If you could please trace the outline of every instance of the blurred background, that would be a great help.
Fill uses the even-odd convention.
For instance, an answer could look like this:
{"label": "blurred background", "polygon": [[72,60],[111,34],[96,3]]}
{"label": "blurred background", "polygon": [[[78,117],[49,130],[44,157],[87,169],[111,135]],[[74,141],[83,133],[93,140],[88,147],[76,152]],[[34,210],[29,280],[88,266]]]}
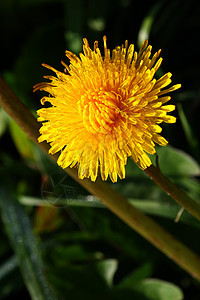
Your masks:
{"label": "blurred background", "polygon": [[[111,213],[67,175],[33,144],[0,107],[0,210],[1,214],[0,227],[0,299],[68,299],[122,299],[200,300],[200,284],[137,234]],[[153,47],[153,53],[162,48],[163,64],[157,73],[158,77],[167,72],[171,72],[173,84],[182,83],[182,89],[172,94],[172,103],[177,105],[175,113],[178,123],[171,125],[163,125],[163,134],[171,145],[164,148],[157,147],[160,169],[198,202],[200,198],[199,174],[200,152],[199,139],[200,89],[199,60],[200,2],[196,0],[151,1],[109,0],[94,1],[90,0],[8,0],[0,2],[0,74],[17,95],[34,114],[41,107],[40,100],[43,94],[38,92],[33,95],[33,85],[42,81],[42,76],[52,73],[42,67],[43,62],[63,71],[61,60],[68,62],[64,55],[66,49],[79,54],[82,50],[82,38],[86,36],[92,48],[94,40],[99,40],[99,47],[103,50],[103,35],[107,36],[108,45],[110,49],[123,43],[126,39],[138,49],[146,38]],[[191,216],[185,212],[177,219],[180,207],[163,192],[131,161],[128,161],[126,179],[112,185],[115,189],[119,189],[136,207],[148,214],[197,253],[200,253],[200,224]]]}

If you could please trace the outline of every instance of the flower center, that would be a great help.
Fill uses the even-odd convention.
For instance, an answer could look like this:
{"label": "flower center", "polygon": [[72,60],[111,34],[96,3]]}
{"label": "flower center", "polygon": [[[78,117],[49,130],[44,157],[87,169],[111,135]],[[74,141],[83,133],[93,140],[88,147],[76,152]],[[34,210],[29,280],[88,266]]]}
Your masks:
{"label": "flower center", "polygon": [[111,132],[118,116],[120,112],[121,95],[113,91],[106,91],[101,88],[99,91],[89,90],[85,93],[77,103],[80,115],[82,115],[83,119],[83,123],[85,127],[89,132],[96,133],[101,133],[106,134]]}

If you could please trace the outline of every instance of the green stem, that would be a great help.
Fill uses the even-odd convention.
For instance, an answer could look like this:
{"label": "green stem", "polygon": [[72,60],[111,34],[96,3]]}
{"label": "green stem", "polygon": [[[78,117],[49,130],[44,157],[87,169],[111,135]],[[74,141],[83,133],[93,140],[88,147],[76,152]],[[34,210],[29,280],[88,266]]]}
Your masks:
{"label": "green stem", "polygon": [[200,206],[197,202],[192,199],[181,190],[166,177],[164,176],[158,168],[152,165],[151,166],[144,170],[146,174],[150,176],[155,182],[155,183],[163,189],[169,195],[183,207],[193,215],[196,219],[200,220]]}
{"label": "green stem", "polygon": [[[200,280],[200,257],[198,256],[159,225],[150,218],[142,213],[132,205],[123,197],[114,190],[106,183],[101,181],[100,178],[95,182],[90,181],[89,179],[81,180],[77,177],[77,170],[74,168],[67,168],[66,171],[68,173],[85,188],[99,199],[114,213],[132,228],[178,264],[187,271],[194,277]],[[0,104],[5,110],[28,135],[33,141],[37,143],[38,132],[39,126],[36,120],[27,109],[14,94],[3,80],[0,80]],[[49,148],[46,142],[38,145],[47,153]],[[52,159],[57,160],[57,155],[53,155]],[[189,203],[193,201],[189,198]]]}

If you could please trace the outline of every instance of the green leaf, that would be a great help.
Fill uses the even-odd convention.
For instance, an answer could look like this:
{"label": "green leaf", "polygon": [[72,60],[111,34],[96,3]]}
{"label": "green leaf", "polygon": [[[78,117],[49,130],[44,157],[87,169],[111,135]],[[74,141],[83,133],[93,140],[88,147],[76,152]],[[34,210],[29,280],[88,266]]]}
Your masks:
{"label": "green leaf", "polygon": [[[95,295],[97,295],[100,293],[106,294],[109,290],[106,284],[104,279],[99,274],[97,270],[97,263],[92,263],[88,264],[79,265],[81,264],[68,265],[66,268],[61,267],[52,269],[52,271],[50,275],[52,278],[58,289],[62,289],[64,295],[69,295],[69,299],[80,299],[84,294],[84,299],[96,299]],[[89,291],[90,297],[86,296]]]}
{"label": "green leaf", "polygon": [[141,47],[142,44],[145,39],[149,39],[149,37],[153,23],[155,19],[158,12],[163,5],[163,2],[165,1],[159,1],[153,6],[147,15],[143,20],[140,28],[138,34],[138,40],[137,42],[139,47]]}
{"label": "green leaf", "polygon": [[107,259],[102,261],[97,264],[97,268],[99,272],[99,273],[104,279],[108,286],[111,287],[113,284],[113,279],[118,266],[118,264],[117,260],[113,259]]}
{"label": "green leaf", "polygon": [[67,199],[61,198],[57,199],[53,197],[49,198],[48,200],[35,197],[25,196],[20,196],[19,199],[20,203],[24,205],[35,206],[48,206],[65,207],[70,206],[79,207],[90,207],[101,208],[105,208],[104,204],[98,200],[95,196],[90,195],[85,197],[83,196],[75,199],[71,198],[65,198]]}
{"label": "green leaf", "polygon": [[54,292],[46,278],[44,273],[45,267],[42,261],[40,250],[39,246],[33,233],[31,226],[30,221],[23,207],[12,197],[8,191],[10,189],[7,187],[1,186],[0,193],[0,205],[2,213],[2,219],[5,225],[10,241],[18,259],[20,269],[26,285],[29,292],[33,300],[53,300],[57,299]]}
{"label": "green leaf", "polygon": [[78,244],[78,239],[75,244],[68,245],[66,248],[66,245],[60,245],[58,242],[56,248],[54,251],[54,255],[56,259],[56,265],[62,267],[68,265],[71,263],[78,261],[83,261],[96,260],[98,255],[95,253],[90,253],[90,251],[89,250],[84,248],[81,244]]}
{"label": "green leaf", "polygon": [[34,148],[33,143],[24,131],[10,118],[9,121],[10,132],[16,147],[21,156],[26,159],[31,161],[35,161],[34,150]]}
{"label": "green leaf", "polygon": [[24,287],[23,280],[19,271],[18,266],[17,256],[12,256],[1,264],[0,267],[0,287],[1,285],[0,294],[0,299],[4,299],[8,296],[13,292],[17,293],[16,292]]}
{"label": "green leaf", "polygon": [[62,170],[64,175],[64,171],[57,165],[55,161],[51,159],[49,155],[48,155],[43,151],[36,145],[34,145],[34,150],[39,169],[44,173],[49,174],[55,173],[59,171],[62,172]]}
{"label": "green leaf", "polygon": [[[161,170],[165,175],[172,176],[180,177],[181,176],[199,176],[200,174],[200,167],[197,161],[188,154],[183,151],[179,149],[177,149],[169,145],[168,145],[164,147],[158,146],[156,147],[156,151],[158,156],[158,160],[159,166]],[[129,158],[127,163],[126,170],[126,177],[136,178],[141,181],[146,179],[146,174],[136,166],[134,162],[130,159]],[[151,155],[150,157],[153,163],[155,163],[156,159],[156,155]],[[150,182],[145,182],[148,183]]]}
{"label": "green leaf", "polygon": [[180,288],[173,284],[168,282],[156,279],[145,279],[137,283],[134,287],[133,286],[134,291],[140,292],[145,298],[145,296],[150,300],[182,300],[184,296]]}
{"label": "green leaf", "polygon": [[200,202],[200,184],[199,180],[191,178],[181,177],[183,178],[178,178],[176,179],[176,183],[180,185],[186,192],[189,196],[199,202]]}
{"label": "green leaf", "polygon": [[6,276],[13,270],[18,266],[18,262],[16,256],[13,256],[7,260],[7,261],[3,263],[5,264],[0,265],[0,280],[1,280]]}
{"label": "green leaf", "polygon": [[[24,196],[20,196],[19,199],[20,203],[27,206],[51,206],[54,202],[56,207],[79,207],[102,208],[106,208],[104,204],[98,200],[95,196],[90,195],[88,196],[76,199],[67,199],[59,198],[61,199],[50,198],[49,202],[43,199],[34,197]],[[177,204],[165,201],[159,202],[154,200],[129,198],[128,201],[138,209],[147,214],[171,219],[175,221],[180,210],[181,206]],[[190,214],[186,211],[184,211],[179,219],[179,222],[194,226],[195,227],[200,228],[200,223]],[[189,193],[196,196],[199,191],[199,184],[194,182],[193,180],[184,179],[179,181],[186,187],[195,189],[194,193]]]}
{"label": "green leaf", "polygon": [[165,146],[167,147],[159,147],[157,150],[159,166],[161,170],[165,175],[172,176],[199,176],[200,174],[200,167],[198,163],[189,155],[181,150],[176,149],[170,146]]}
{"label": "green leaf", "polygon": [[5,111],[0,107],[0,137],[2,136],[5,131],[7,123],[8,117]]}
{"label": "green leaf", "polygon": [[188,121],[183,109],[182,105],[179,102],[178,106],[177,106],[180,119],[182,125],[186,138],[194,156],[197,158],[199,158],[200,144],[191,127],[189,122]]}
{"label": "green leaf", "polygon": [[151,262],[147,262],[137,269],[133,271],[133,272],[123,279],[121,283],[117,285],[117,289],[124,289],[131,288],[132,290],[133,285],[140,280],[148,277],[152,275],[152,273],[153,267]]}
{"label": "green leaf", "polygon": [[[177,220],[177,217],[181,209],[181,206],[175,203],[167,202],[168,201],[161,202],[163,201],[159,202],[154,200],[134,199],[129,199],[130,204],[131,203],[137,208],[143,212],[147,214],[166,218],[171,219],[175,221]],[[184,210],[178,220],[180,223],[184,223],[195,227],[200,228],[200,224],[191,214]]]}

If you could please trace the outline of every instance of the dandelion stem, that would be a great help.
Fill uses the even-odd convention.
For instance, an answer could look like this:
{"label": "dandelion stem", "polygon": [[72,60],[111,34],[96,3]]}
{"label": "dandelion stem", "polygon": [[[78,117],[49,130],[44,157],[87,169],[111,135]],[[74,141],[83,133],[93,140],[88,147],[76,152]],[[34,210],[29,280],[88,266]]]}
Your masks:
{"label": "dandelion stem", "polygon": [[152,165],[151,166],[144,170],[146,174],[150,176],[155,182],[160,187],[177,202],[184,208],[192,214],[196,219],[200,220],[200,206],[196,201],[192,199],[174,184],[166,177],[162,174],[159,168]]}
{"label": "dandelion stem", "polygon": [[[141,212],[132,205],[124,198],[114,190],[107,183],[103,182],[99,179],[95,182],[93,182],[88,179],[82,180],[77,177],[77,170],[74,168],[67,168],[65,171],[81,184],[86,189],[97,197],[115,214],[127,224],[175,262],[190,274],[197,279],[200,280],[200,257],[175,238],[163,228],[155,222],[152,219]],[[24,105],[20,101],[4,81],[0,78],[0,105],[28,135],[36,144],[37,142],[39,125],[34,117]],[[166,191],[166,188],[174,189],[173,196],[179,197],[183,197],[182,203],[187,203],[187,209],[191,211],[194,209],[193,200],[188,197],[171,183],[169,184],[167,179],[156,170],[152,168],[147,171],[151,177],[155,177],[158,183],[163,180],[162,186]],[[48,154],[49,145],[44,142],[37,145],[40,147]],[[57,155],[51,156],[54,160],[57,160]]]}

